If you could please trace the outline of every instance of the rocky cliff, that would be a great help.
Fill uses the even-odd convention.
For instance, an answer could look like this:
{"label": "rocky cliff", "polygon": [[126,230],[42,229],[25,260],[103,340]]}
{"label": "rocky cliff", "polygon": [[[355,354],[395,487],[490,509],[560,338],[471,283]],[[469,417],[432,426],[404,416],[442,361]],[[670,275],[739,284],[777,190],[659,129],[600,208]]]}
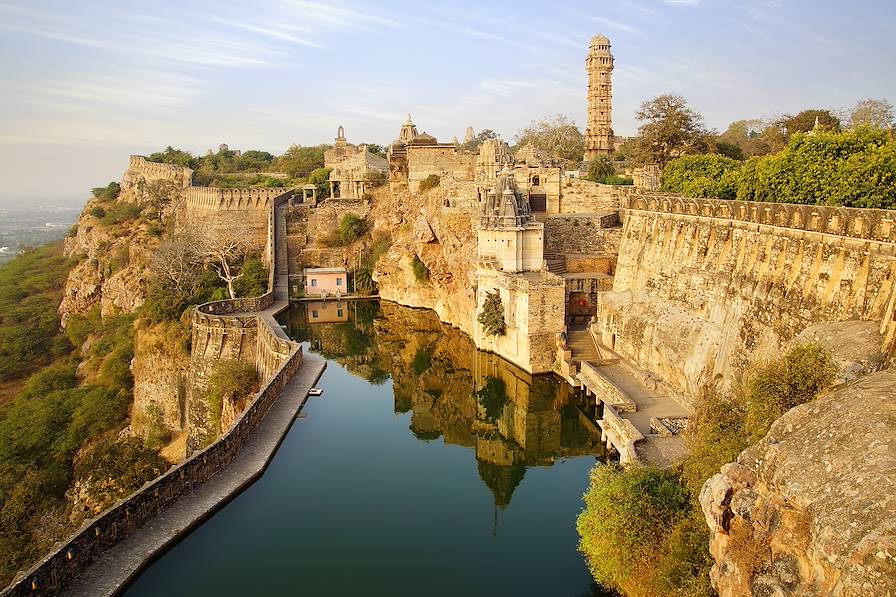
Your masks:
{"label": "rocky cliff", "polygon": [[[392,248],[378,261],[374,275],[382,298],[407,306],[430,308],[436,312],[441,320],[471,334],[475,309],[474,283],[475,277],[476,238],[472,223],[477,210],[475,186],[471,183],[461,183],[446,177],[438,188],[421,193],[413,193],[405,191],[393,192],[383,189],[376,193],[371,213],[376,229],[390,231],[392,238]],[[420,281],[415,276],[411,265],[416,255],[429,270],[428,280]]]}
{"label": "rocky cliff", "polygon": [[815,401],[792,409],[772,425],[768,435],[706,482],[699,498],[712,534],[710,550],[716,562],[711,579],[722,597],[749,595],[813,595],[876,596],[896,594],[896,452],[896,370],[884,370],[846,385]]}

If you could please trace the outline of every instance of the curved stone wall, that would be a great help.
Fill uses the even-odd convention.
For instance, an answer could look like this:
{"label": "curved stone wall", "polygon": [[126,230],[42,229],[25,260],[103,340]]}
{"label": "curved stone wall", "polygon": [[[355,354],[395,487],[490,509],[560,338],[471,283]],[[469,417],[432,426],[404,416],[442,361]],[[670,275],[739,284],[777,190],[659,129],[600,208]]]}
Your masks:
{"label": "curved stone wall", "polygon": [[171,164],[152,162],[140,155],[132,155],[129,159],[128,169],[122,179],[123,186],[127,189],[135,185],[141,179],[145,181],[166,180],[173,182],[184,188],[190,187],[192,183],[193,170],[189,168]]}

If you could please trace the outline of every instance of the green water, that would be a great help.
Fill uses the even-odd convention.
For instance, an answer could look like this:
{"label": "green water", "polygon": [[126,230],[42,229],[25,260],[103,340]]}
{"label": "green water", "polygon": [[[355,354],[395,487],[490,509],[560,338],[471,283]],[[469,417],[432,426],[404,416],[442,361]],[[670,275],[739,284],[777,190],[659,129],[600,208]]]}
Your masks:
{"label": "green water", "polygon": [[[465,335],[439,323],[432,312],[402,308],[389,303],[347,304],[341,312],[326,306],[294,307],[289,320],[291,335],[330,359],[320,383],[324,396],[309,399],[264,476],[148,568],[127,591],[127,595],[269,595],[574,596],[598,594],[576,549],[575,518],[601,443],[571,403],[565,387],[549,376],[532,377],[503,360],[476,351]],[[306,321],[347,319],[351,321],[307,325]]]}

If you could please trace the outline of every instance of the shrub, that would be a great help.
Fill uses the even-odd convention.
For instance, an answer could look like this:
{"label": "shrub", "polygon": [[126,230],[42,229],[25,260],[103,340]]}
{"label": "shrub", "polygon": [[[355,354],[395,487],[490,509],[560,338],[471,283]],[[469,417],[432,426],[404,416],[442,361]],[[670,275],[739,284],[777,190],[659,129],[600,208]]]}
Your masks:
{"label": "shrub", "polygon": [[503,302],[498,291],[487,292],[481,313],[478,315],[477,320],[482,326],[487,335],[504,335],[506,331],[506,326],[504,316]]}
{"label": "shrub", "polygon": [[706,154],[684,156],[671,160],[663,170],[662,179],[662,191],[676,193],[694,197],[709,197],[725,199],[736,199],[741,162],[718,154]]}
{"label": "shrub", "polygon": [[601,181],[615,174],[615,169],[614,165],[608,156],[599,156],[589,163],[587,176],[585,178],[588,180],[596,182]]}
{"label": "shrub", "polygon": [[121,189],[119,183],[112,181],[105,187],[92,188],[92,193],[94,197],[102,201],[108,202],[113,201],[119,196]]}
{"label": "shrub", "polygon": [[487,376],[484,381],[483,386],[476,393],[477,401],[481,408],[486,420],[493,423],[502,415],[504,407],[508,400],[505,382],[500,378],[493,376]]}
{"label": "shrub", "polygon": [[221,434],[221,417],[224,399],[228,397],[234,400],[247,397],[257,388],[258,376],[254,364],[240,361],[220,361],[215,367],[208,380],[208,389],[205,397],[208,405],[210,418],[215,436]]}
{"label": "shrub", "polygon": [[629,177],[616,175],[612,175],[599,180],[600,184],[615,185],[619,186],[634,185],[633,178]]}
{"label": "shrub", "polygon": [[268,292],[269,272],[260,259],[252,258],[245,261],[241,276],[234,283],[234,289],[238,297],[258,297]]}
{"label": "shrub", "polygon": [[105,215],[100,220],[101,225],[106,226],[122,224],[136,219],[141,215],[142,211],[141,207],[134,203],[126,202],[122,202],[107,210]]}
{"label": "shrub", "polygon": [[440,177],[435,174],[430,174],[419,183],[419,191],[422,192],[430,190],[435,188],[440,185]]}
{"label": "shrub", "polygon": [[106,210],[101,207],[97,206],[90,209],[89,213],[92,217],[99,218],[104,218],[106,215]]}
{"label": "shrub", "polygon": [[168,463],[155,452],[144,447],[137,439],[129,438],[119,441],[101,441],[89,447],[75,465],[75,478],[82,481],[90,481],[101,508],[108,508],[118,499],[122,498],[139,489],[147,482],[159,476],[168,469]]}
{"label": "shrub", "polygon": [[420,258],[415,253],[412,263],[412,268],[415,278],[418,283],[425,283],[429,281],[430,275],[430,270]]}
{"label": "shrub", "polygon": [[631,579],[650,574],[657,561],[658,551],[672,529],[689,514],[691,506],[687,489],[673,473],[649,467],[635,467],[624,469],[615,464],[597,465],[592,472],[590,485],[585,495],[585,510],[578,516],[577,527],[581,540],[578,548],[584,555],[594,578],[600,584],[622,590]]}
{"label": "shrub", "polygon": [[417,376],[420,375],[432,367],[432,350],[422,347],[417,350],[417,351],[412,362],[412,369]]}
{"label": "shrub", "polygon": [[791,408],[815,399],[819,393],[831,384],[839,372],[829,352],[818,344],[805,344],[793,348],[780,359],[756,370],[748,377],[746,388],[747,392],[746,407],[746,428],[752,440],[757,441],[765,435],[772,423]]}

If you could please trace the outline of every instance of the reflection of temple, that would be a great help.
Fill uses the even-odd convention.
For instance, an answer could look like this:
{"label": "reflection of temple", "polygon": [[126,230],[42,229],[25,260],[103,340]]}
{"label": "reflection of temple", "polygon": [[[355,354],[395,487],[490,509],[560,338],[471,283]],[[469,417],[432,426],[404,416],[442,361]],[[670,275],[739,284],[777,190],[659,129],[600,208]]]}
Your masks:
{"label": "reflection of temple", "polygon": [[392,376],[395,412],[411,412],[410,431],[423,442],[441,439],[447,443],[471,448],[475,454],[479,475],[492,492],[497,506],[506,507],[529,466],[550,466],[559,458],[601,454],[599,431],[575,407],[569,386],[551,375],[532,375],[494,354],[478,351],[465,334],[440,322],[434,312],[407,308],[385,302],[374,308],[377,303],[354,301],[361,310],[347,313],[351,323],[307,324],[307,315],[294,312],[293,323],[304,327],[295,337],[305,340],[358,375],[376,382]]}

